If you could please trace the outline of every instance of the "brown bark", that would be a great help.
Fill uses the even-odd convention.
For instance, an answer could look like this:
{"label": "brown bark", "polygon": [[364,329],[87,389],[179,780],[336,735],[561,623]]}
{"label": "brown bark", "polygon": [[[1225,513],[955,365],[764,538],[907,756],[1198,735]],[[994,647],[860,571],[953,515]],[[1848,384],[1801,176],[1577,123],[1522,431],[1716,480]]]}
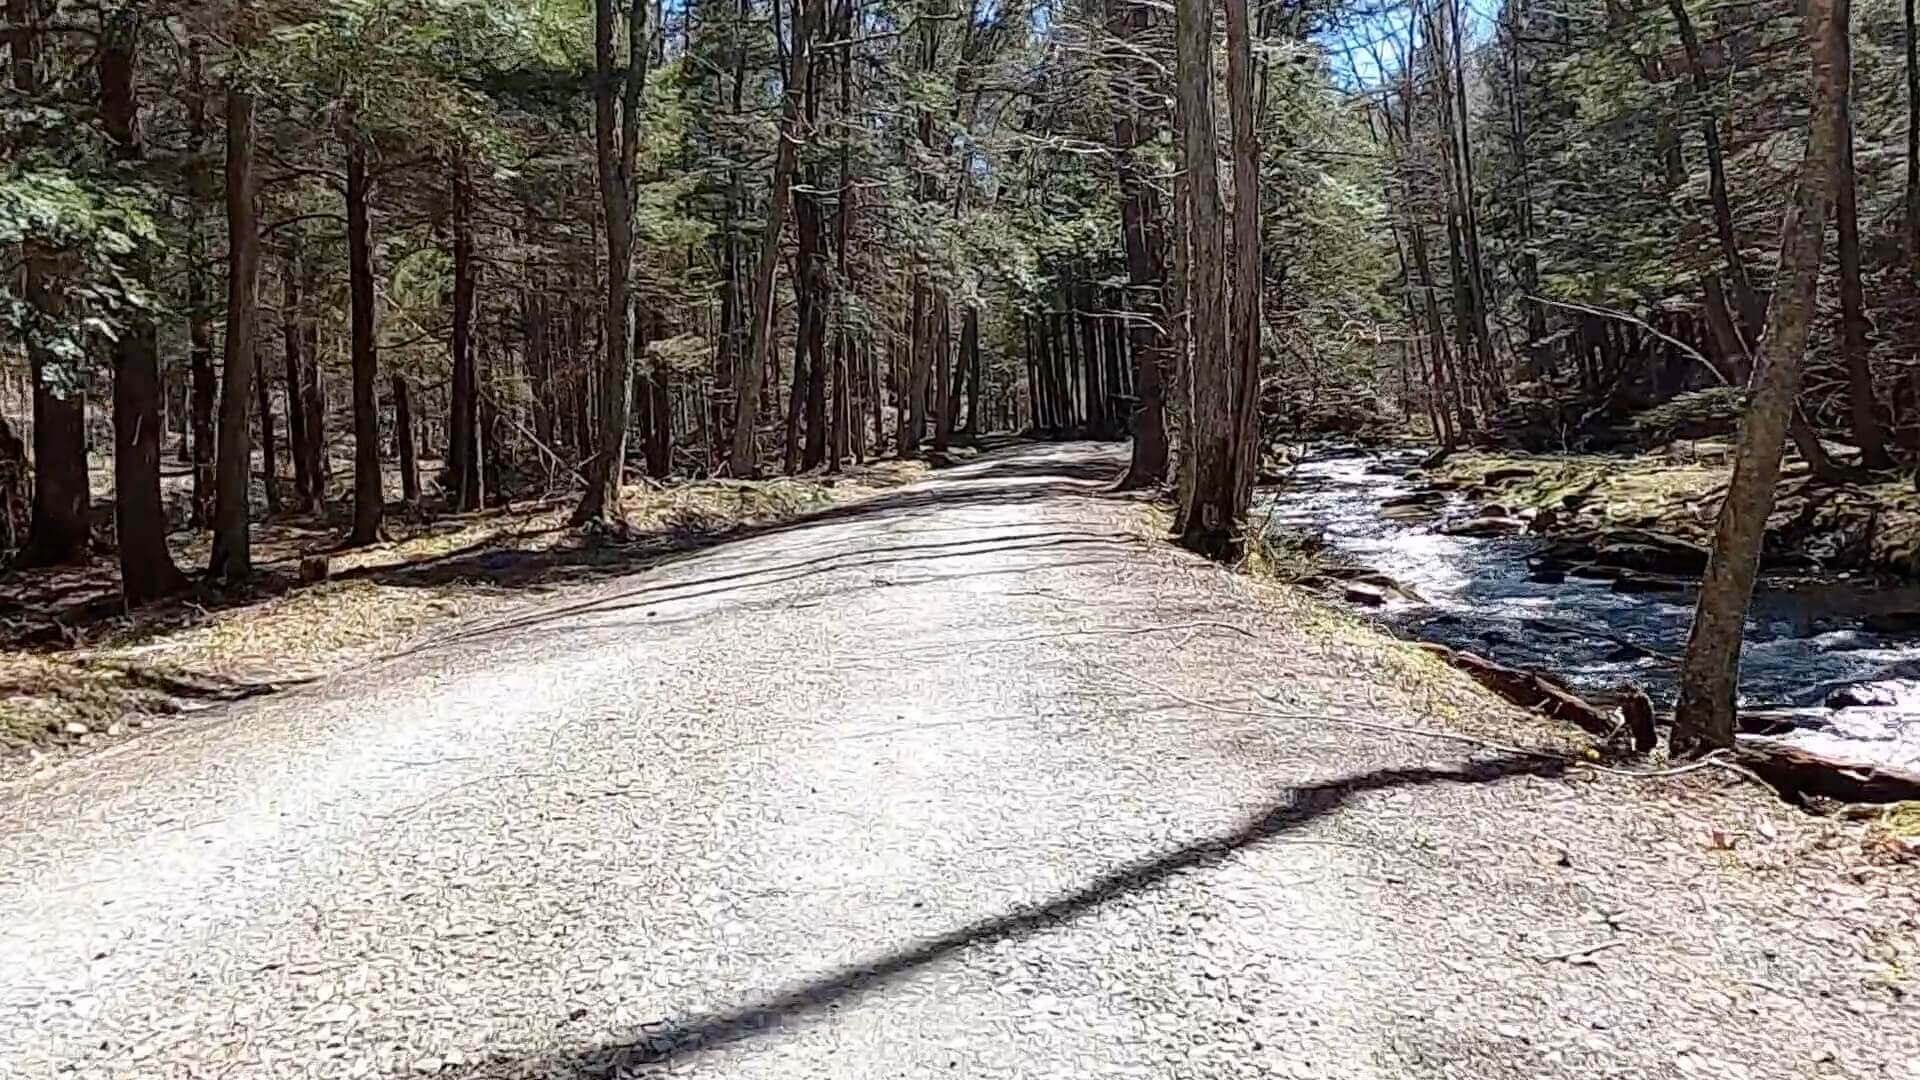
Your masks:
{"label": "brown bark", "polygon": [[[327,399],[322,382],[319,361],[319,329],[317,316],[303,311],[300,316],[302,343],[301,395],[307,432],[308,471],[313,485],[309,508],[316,513],[322,510],[332,476],[330,448],[327,435]],[[311,265],[301,267],[304,294],[314,295],[315,274]]]}
{"label": "brown bark", "polygon": [[348,157],[346,190],[354,458],[353,515],[348,546],[364,546],[380,541],[384,514],[384,499],[376,381],[378,372],[375,283],[370,232],[370,183],[367,138],[356,126],[357,118],[349,116],[342,126]]}
{"label": "brown bark", "polygon": [[1916,25],[1916,0],[1905,0],[1903,7],[1907,119],[1903,211],[1904,227],[1903,231],[1910,273],[1920,273],[1920,26]]}
{"label": "brown bark", "polygon": [[215,411],[217,376],[213,360],[212,301],[207,280],[207,259],[203,220],[213,197],[208,148],[207,95],[201,44],[197,35],[189,35],[187,95],[188,131],[186,251],[186,286],[191,382],[190,428],[192,439],[192,484],[191,523],[204,528],[213,522],[216,442]]}
{"label": "brown bark", "polygon": [[981,364],[979,341],[979,313],[977,307],[970,304],[965,310],[960,348],[962,361],[967,378],[967,408],[966,421],[963,431],[970,439],[979,434],[981,405],[980,398]]}
{"label": "brown bark", "polygon": [[953,424],[952,402],[953,398],[949,306],[945,295],[938,297],[936,312],[932,317],[933,328],[929,333],[936,349],[932,371],[935,413],[934,450],[945,453],[950,447]]}
{"label": "brown bark", "polygon": [[773,285],[781,235],[790,202],[802,117],[802,100],[810,71],[812,39],[823,18],[824,0],[801,0],[795,19],[790,62],[785,83],[778,146],[771,180],[766,222],[754,275],[749,310],[748,344],[738,374],[738,410],[730,459],[732,475],[742,478],[753,476],[757,470],[756,430],[760,390],[770,343],[774,298]]}
{"label": "brown bark", "polygon": [[466,152],[457,151],[452,161],[452,205],[451,222],[454,278],[452,312],[447,464],[449,504],[460,510],[479,509],[481,485],[478,437],[478,400],[472,339],[475,285],[472,225],[472,175]]}
{"label": "brown bark", "polygon": [[318,487],[312,468],[313,452],[311,446],[306,404],[303,400],[302,352],[303,340],[301,325],[304,298],[301,279],[301,256],[298,238],[289,239],[289,249],[282,266],[282,328],[284,348],[285,390],[290,436],[289,455],[293,464],[296,504],[302,512],[317,511],[319,502]]}
{"label": "brown bark", "polygon": [[[800,467],[810,470],[824,464],[827,452],[827,370],[825,344],[825,325],[832,300],[825,261],[824,236],[824,216],[818,196],[809,193],[801,196],[795,203],[796,228],[802,239],[796,265],[796,287],[804,290],[808,299],[807,311],[796,324],[796,356],[803,337],[807,361],[804,396],[805,444]],[[808,111],[810,127],[817,119],[817,98],[811,85],[808,91]],[[820,181],[818,171],[809,169],[808,188],[818,189]],[[797,385],[801,371],[796,365],[795,376]]]}
{"label": "brown bark", "polygon": [[[70,362],[62,363],[45,343],[41,335],[68,332],[62,321],[67,305],[55,258],[35,244],[28,244],[23,269],[25,300],[40,320],[29,336],[28,349],[32,392],[33,492],[28,537],[15,565],[42,566],[86,561],[90,554],[89,494],[84,423],[84,371]],[[11,61],[14,87],[28,101],[38,92],[40,33],[32,0],[9,0],[9,22],[21,28],[14,33]]]}
{"label": "brown bark", "polygon": [[[256,336],[259,248],[259,230],[255,168],[255,98],[250,88],[237,84],[228,87],[226,111],[226,202],[229,239],[227,317],[214,482],[213,541],[208,574],[217,580],[236,581],[250,576],[249,493],[251,447],[248,414],[257,347]],[[236,5],[236,21],[244,26],[250,17],[244,3]]]}
{"label": "brown bark", "polygon": [[930,319],[928,291],[923,282],[917,279],[914,283],[908,330],[909,364],[905,388],[904,419],[899,435],[899,457],[906,458],[917,454],[925,431],[927,384],[930,359],[930,336],[927,330]]}
{"label": "brown bark", "polygon": [[[391,390],[394,407],[395,438],[401,478],[403,499],[409,506],[417,505],[421,496],[412,404],[409,385],[403,376],[397,373],[391,376]],[[477,509],[481,506],[476,475],[474,501],[470,504],[463,504],[466,508]]]}
{"label": "brown bark", "polygon": [[[1166,424],[1165,382],[1169,343],[1165,327],[1167,316],[1166,239],[1157,189],[1143,179],[1137,148],[1158,139],[1157,110],[1142,107],[1143,89],[1151,89],[1156,80],[1154,65],[1144,55],[1132,68],[1131,79],[1115,125],[1114,146],[1121,200],[1122,245],[1127,265],[1131,345],[1136,368],[1136,394],[1130,421],[1132,444],[1128,469],[1117,486],[1125,491],[1161,483],[1166,477],[1170,449]],[[1146,4],[1133,2],[1116,22],[1116,35],[1125,42],[1146,30],[1150,10]]]}
{"label": "brown bark", "polygon": [[[114,478],[116,535],[123,599],[133,608],[186,588],[187,580],[175,564],[167,545],[168,521],[160,487],[161,387],[156,326],[143,309],[131,308],[114,347],[113,417],[115,446]],[[107,15],[99,62],[103,122],[117,161],[132,163],[145,157],[135,86],[139,16],[127,9]],[[129,258],[134,276],[143,282],[150,276],[150,253],[141,249]]]}
{"label": "brown bark", "polygon": [[[1182,456],[1192,459],[1191,485],[1183,494],[1178,528],[1182,545],[1213,558],[1227,557],[1234,549],[1237,522],[1234,467],[1237,457],[1233,421],[1233,360],[1226,334],[1228,316],[1216,144],[1215,104],[1212,75],[1213,9],[1209,0],[1176,0],[1177,83],[1183,122],[1182,143],[1186,176],[1189,318],[1192,347],[1187,376],[1189,412]],[[1247,62],[1230,46],[1230,64]]]}
{"label": "brown bark", "polygon": [[650,379],[651,429],[645,448],[649,475],[657,479],[665,479],[671,475],[674,437],[674,421],[672,409],[672,373],[664,368],[657,368]]}
{"label": "brown bark", "polygon": [[572,518],[576,525],[617,526],[624,522],[619,503],[631,402],[630,278],[632,273],[632,191],[638,151],[640,103],[650,54],[646,41],[647,3],[634,0],[627,11],[628,61],[616,130],[612,0],[595,0],[596,52],[595,115],[596,155],[606,230],[608,276],[603,315],[604,358],[600,378],[598,450],[589,460],[587,489]]}
{"label": "brown bark", "polygon": [[1826,756],[1796,745],[1765,739],[1739,739],[1732,759],[1763,779],[1787,798],[1797,801],[1813,796],[1849,803],[1890,803],[1920,799],[1920,772],[1885,766],[1862,765]]}
{"label": "brown bark", "polygon": [[262,478],[266,512],[271,515],[278,512],[280,508],[277,461],[277,444],[271,402],[271,385],[264,347],[256,355],[254,369],[255,400],[258,416],[262,462]]}
{"label": "brown bark", "polygon": [[[1225,0],[1228,47],[1228,80],[1233,129],[1232,152],[1234,199],[1232,212],[1231,293],[1229,320],[1232,437],[1231,516],[1237,527],[1249,504],[1256,464],[1262,317],[1262,245],[1260,212],[1259,141],[1253,91],[1253,62],[1247,0]],[[1469,209],[1472,191],[1469,181],[1467,192]],[[1476,248],[1473,274],[1478,277]],[[1487,333],[1482,319],[1479,333]],[[1460,140],[1465,154],[1464,130]]]}
{"label": "brown bark", "polygon": [[1802,361],[1816,302],[1827,212],[1838,155],[1841,41],[1846,28],[1835,19],[1835,0],[1808,0],[1806,22],[1814,53],[1809,131],[1795,198],[1783,224],[1780,280],[1752,379],[1750,398],[1682,666],[1672,742],[1676,754],[1733,745],[1739,655],[1767,517],[1773,504],[1782,451],[1799,386]]}

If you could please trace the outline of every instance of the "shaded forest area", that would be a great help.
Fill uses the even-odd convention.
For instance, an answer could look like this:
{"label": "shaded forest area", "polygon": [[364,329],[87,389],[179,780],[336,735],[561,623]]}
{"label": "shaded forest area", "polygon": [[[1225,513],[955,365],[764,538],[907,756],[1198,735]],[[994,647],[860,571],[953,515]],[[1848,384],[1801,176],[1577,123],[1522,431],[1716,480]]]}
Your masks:
{"label": "shaded forest area", "polygon": [[418,521],[564,499],[585,535],[626,538],[634,487],[836,471],[883,456],[939,460],[990,431],[1133,440],[1126,489],[1169,485],[1180,542],[1216,558],[1240,552],[1251,491],[1291,442],[1334,433],[1416,432],[1441,446],[1605,451],[1741,431],[1701,611],[1742,612],[1786,440],[1824,483],[1909,467],[1920,457],[1920,388],[1911,359],[1920,192],[1912,6],[1595,0],[1325,2],[870,0],[223,0],[219,3],[7,0],[0,242],[8,254],[0,480],[13,580],[113,552],[127,609],[206,589],[245,590],[264,523],[309,522],[312,551],[376,547]]}

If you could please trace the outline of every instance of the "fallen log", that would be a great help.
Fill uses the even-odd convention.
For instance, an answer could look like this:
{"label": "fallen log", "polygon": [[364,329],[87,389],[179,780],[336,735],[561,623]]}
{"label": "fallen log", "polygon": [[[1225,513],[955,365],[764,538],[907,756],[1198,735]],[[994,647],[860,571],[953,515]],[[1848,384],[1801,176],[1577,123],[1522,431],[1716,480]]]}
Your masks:
{"label": "fallen log", "polygon": [[1920,772],[1842,760],[1768,737],[1744,736],[1737,738],[1732,760],[1766,781],[1790,801],[1802,802],[1810,796],[1852,803],[1885,803],[1920,799]]}
{"label": "fallen log", "polygon": [[1616,695],[1619,718],[1614,717],[1612,709],[1590,702],[1547,674],[1504,666],[1472,653],[1433,644],[1424,644],[1420,647],[1471,676],[1484,687],[1513,704],[1577,726],[1598,737],[1611,739],[1624,729],[1629,733],[1635,751],[1644,752],[1652,749],[1656,740],[1651,703],[1644,693],[1633,687]]}

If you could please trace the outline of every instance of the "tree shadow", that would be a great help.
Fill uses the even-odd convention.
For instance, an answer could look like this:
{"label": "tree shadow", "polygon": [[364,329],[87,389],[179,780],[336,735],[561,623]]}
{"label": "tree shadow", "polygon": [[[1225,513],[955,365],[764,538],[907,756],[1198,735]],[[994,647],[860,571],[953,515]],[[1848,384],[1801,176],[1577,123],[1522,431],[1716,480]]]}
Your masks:
{"label": "tree shadow", "polygon": [[752,1001],[730,1010],[670,1020],[629,1041],[602,1044],[525,1057],[499,1056],[439,1074],[468,1078],[537,1075],[585,1080],[608,1080],[740,1042],[785,1025],[811,1023],[831,1009],[885,989],[913,971],[979,944],[1021,939],[1068,922],[1118,897],[1141,892],[1184,872],[1214,867],[1235,853],[1294,830],[1335,811],[1357,792],[1438,784],[1488,784],[1516,776],[1560,776],[1565,765],[1558,759],[1515,753],[1451,768],[1384,769],[1287,790],[1235,829],[1124,865],[1071,892],[905,945],[896,951],[822,974],[774,996]]}

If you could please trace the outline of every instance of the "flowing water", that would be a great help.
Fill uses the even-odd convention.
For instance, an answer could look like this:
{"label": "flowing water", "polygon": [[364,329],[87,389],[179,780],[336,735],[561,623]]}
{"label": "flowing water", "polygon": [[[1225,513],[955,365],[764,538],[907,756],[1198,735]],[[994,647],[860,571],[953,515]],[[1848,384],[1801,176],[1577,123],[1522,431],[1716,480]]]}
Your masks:
{"label": "flowing water", "polygon": [[[1692,616],[1693,593],[1662,595],[1614,593],[1609,582],[1570,577],[1556,585],[1530,580],[1529,558],[1547,544],[1539,537],[1468,538],[1442,533],[1445,523],[1475,516],[1475,505],[1452,493],[1432,520],[1394,521],[1381,516],[1382,502],[1417,490],[1404,476],[1421,457],[1417,452],[1366,452],[1321,447],[1309,454],[1282,485],[1261,491],[1254,519],[1270,513],[1269,528],[1318,533],[1337,561],[1377,569],[1417,594],[1422,603],[1396,596],[1371,613],[1405,636],[1473,651],[1502,663],[1554,673],[1577,690],[1599,691],[1637,682],[1663,710],[1673,704],[1676,670],[1669,657],[1681,653]],[[1751,607],[1741,666],[1741,708],[1768,710],[1794,725],[1784,738],[1848,759],[1920,768],[1920,634],[1873,632],[1862,625],[1868,615],[1920,611],[1920,589],[1893,590],[1842,581],[1762,586]],[[1873,681],[1886,705],[1830,709],[1824,704],[1835,689]]]}

